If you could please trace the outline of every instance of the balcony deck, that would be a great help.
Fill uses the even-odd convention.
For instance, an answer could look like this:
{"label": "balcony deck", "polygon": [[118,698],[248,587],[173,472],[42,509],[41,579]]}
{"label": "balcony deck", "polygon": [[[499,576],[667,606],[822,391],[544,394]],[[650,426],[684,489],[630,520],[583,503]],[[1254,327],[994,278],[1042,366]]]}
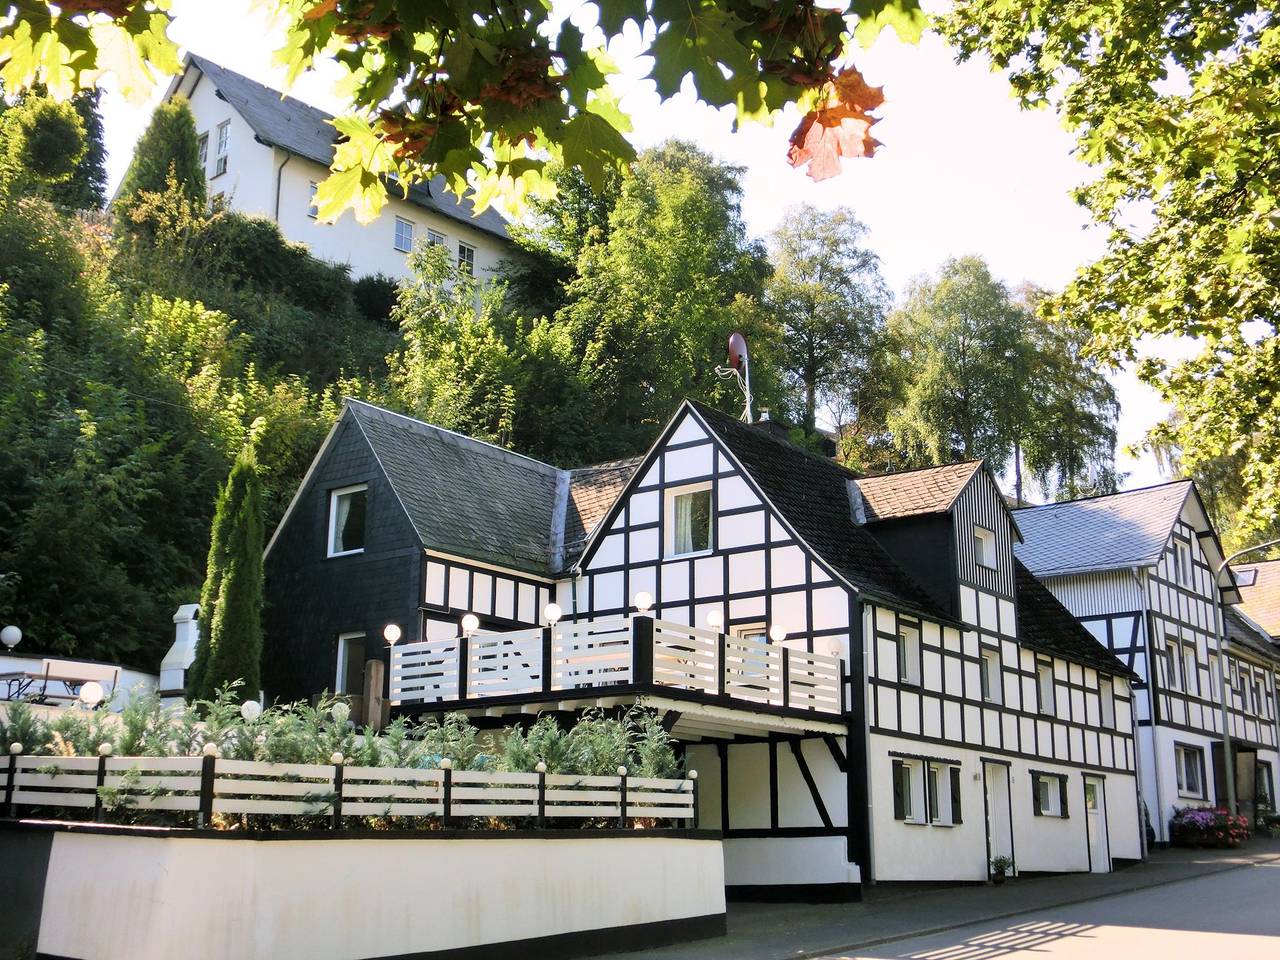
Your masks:
{"label": "balcony deck", "polygon": [[719,710],[826,721],[823,727],[843,722],[843,665],[840,658],[637,615],[621,618],[397,645],[391,655],[390,694],[392,705],[411,712],[459,710],[497,715],[546,704],[623,703],[641,696],[699,704]]}

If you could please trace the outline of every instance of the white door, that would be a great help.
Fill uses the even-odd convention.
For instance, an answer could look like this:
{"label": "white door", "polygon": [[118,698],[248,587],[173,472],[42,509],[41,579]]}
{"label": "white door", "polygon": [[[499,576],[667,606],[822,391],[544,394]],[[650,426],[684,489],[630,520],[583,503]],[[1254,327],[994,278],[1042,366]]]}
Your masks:
{"label": "white door", "polygon": [[[1002,763],[983,762],[988,857],[990,861],[998,857],[1005,857],[1012,861],[1014,855],[1009,774],[1009,767]],[[1011,866],[1008,871],[1011,876],[1014,870]]]}
{"label": "white door", "polygon": [[1105,792],[1102,780],[1086,777],[1084,781],[1085,802],[1088,834],[1090,869],[1095,873],[1111,872],[1111,866],[1105,804]]}

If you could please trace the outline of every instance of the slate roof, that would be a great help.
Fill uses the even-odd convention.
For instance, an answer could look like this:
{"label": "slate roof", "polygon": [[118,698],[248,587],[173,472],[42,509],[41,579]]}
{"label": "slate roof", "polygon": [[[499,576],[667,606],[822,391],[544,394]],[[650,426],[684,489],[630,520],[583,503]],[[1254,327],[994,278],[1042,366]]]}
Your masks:
{"label": "slate roof", "polygon": [[872,522],[925,514],[943,513],[948,510],[982,464],[981,459],[959,463],[859,478],[857,484],[862,493],[867,510],[867,521]]}
{"label": "slate roof", "polygon": [[851,520],[848,485],[857,476],[829,459],[808,452],[766,431],[750,426],[696,401],[688,402],[739,460],[770,501],[806,543],[854,587],[882,599],[895,602],[926,615],[951,621],[866,530]]}
{"label": "slate roof", "polygon": [[361,428],[425,547],[544,576],[552,574],[558,488],[564,489],[565,472],[539,461],[355,400],[347,400],[347,410]]}
{"label": "slate roof", "polygon": [[568,568],[580,555],[592,530],[604,517],[644,458],[637,457],[571,470],[569,474],[570,480],[564,532],[564,567]]}
{"label": "slate roof", "polygon": [[1272,638],[1280,638],[1280,559],[1263,562],[1233,565],[1232,569],[1239,575],[1253,571],[1254,579],[1252,586],[1243,586],[1244,578],[1240,576],[1241,610],[1252,620],[1269,633]]}
{"label": "slate roof", "polygon": [[[260,141],[314,161],[328,167],[332,159],[336,132],[330,123],[332,115],[281,93],[198,55],[188,54],[187,61],[207,76],[221,94],[244,118]],[[507,239],[506,221],[492,206],[476,217],[469,199],[458,202],[448,191],[443,177],[435,177],[427,184],[417,184],[410,188],[408,201],[501,238]]]}
{"label": "slate roof", "polygon": [[1236,645],[1272,661],[1280,661],[1280,647],[1273,643],[1262,627],[1254,622],[1233,605],[1226,605],[1224,623],[1228,640]]}
{"label": "slate roof", "polygon": [[1097,497],[1021,509],[1014,512],[1024,543],[1015,546],[1015,554],[1038,577],[1151,564],[1158,561],[1192,488],[1191,480],[1182,480],[1162,485]]}
{"label": "slate roof", "polygon": [[1023,563],[1014,559],[1017,596],[1017,630],[1020,645],[1094,667],[1109,674],[1132,677],[1137,676],[1097,640]]}

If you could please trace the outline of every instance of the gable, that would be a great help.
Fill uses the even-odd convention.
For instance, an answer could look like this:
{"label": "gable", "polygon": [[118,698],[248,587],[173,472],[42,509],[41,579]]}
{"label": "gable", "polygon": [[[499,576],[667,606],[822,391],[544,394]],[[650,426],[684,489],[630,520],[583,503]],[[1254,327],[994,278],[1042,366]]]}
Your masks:
{"label": "gable", "polygon": [[[978,469],[958,495],[950,511],[954,519],[957,575],[960,582],[1011,599],[1015,594],[1014,547],[1019,538],[1018,528],[1011,516],[1002,493],[987,469]],[[984,563],[978,540],[980,534],[987,542],[988,562]]]}

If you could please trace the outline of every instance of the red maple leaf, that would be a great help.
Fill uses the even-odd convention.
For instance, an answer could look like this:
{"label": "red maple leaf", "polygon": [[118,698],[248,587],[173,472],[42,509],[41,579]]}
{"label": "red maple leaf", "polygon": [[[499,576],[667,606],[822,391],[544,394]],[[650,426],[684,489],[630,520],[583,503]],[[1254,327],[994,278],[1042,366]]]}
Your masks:
{"label": "red maple leaf", "polygon": [[808,165],[807,175],[818,182],[841,173],[840,158],[871,157],[879,143],[870,134],[870,128],[878,120],[868,114],[884,102],[882,88],[869,86],[855,67],[843,69],[831,84],[832,94],[824,105],[808,112],[791,135],[787,158],[793,167]]}

